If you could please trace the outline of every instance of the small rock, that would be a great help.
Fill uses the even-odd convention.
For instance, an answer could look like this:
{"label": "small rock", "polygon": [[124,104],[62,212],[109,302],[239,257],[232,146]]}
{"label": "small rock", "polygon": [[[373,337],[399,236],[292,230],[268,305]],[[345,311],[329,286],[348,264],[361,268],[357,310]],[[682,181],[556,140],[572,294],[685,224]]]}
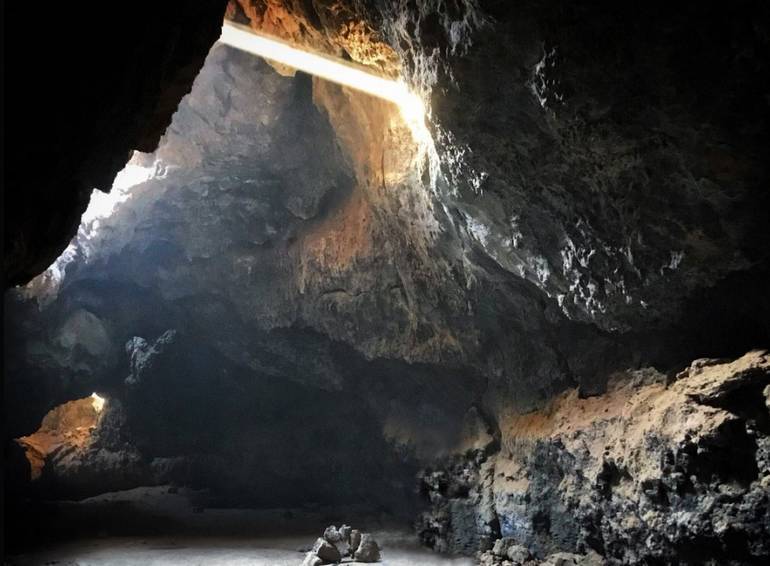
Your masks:
{"label": "small rock", "polygon": [[513,565],[518,566],[528,561],[530,557],[530,553],[528,549],[520,544],[514,544],[509,546],[506,552],[507,558],[511,561]]}
{"label": "small rock", "polygon": [[559,552],[547,556],[540,566],[574,566],[580,564],[583,557],[577,554],[565,552]]}
{"label": "small rock", "polygon": [[363,533],[361,536],[360,542],[354,555],[354,560],[362,562],[376,562],[380,560],[380,550],[378,545],[370,533]]}
{"label": "small rock", "polygon": [[503,537],[496,540],[494,544],[492,549],[492,553],[497,556],[503,557],[507,556],[508,548],[516,545],[516,541],[512,538],[508,537]]}
{"label": "small rock", "polygon": [[336,563],[341,561],[342,557],[338,549],[334,545],[323,538],[319,537],[313,547],[313,552],[325,563]]}
{"label": "small rock", "polygon": [[606,564],[606,560],[599,554],[593,550],[589,550],[586,555],[581,558],[580,563],[579,561],[580,566],[603,566]]}
{"label": "small rock", "polygon": [[320,566],[323,564],[323,560],[311,551],[306,554],[301,566]]}

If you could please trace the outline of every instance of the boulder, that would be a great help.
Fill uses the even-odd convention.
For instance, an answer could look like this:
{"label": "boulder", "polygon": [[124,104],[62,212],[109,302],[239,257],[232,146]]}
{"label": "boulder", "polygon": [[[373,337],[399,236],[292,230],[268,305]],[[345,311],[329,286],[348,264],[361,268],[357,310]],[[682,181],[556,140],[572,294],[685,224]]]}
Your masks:
{"label": "boulder", "polygon": [[323,538],[319,537],[313,547],[312,552],[318,556],[324,563],[337,563],[341,561],[342,556],[336,546]]}
{"label": "boulder", "polygon": [[363,533],[361,536],[360,542],[354,554],[354,560],[361,562],[375,562],[379,561],[381,556],[379,546],[370,533]]}
{"label": "boulder", "polygon": [[311,552],[307,552],[301,566],[320,566],[323,564],[323,560],[314,553],[315,552],[309,551]]}

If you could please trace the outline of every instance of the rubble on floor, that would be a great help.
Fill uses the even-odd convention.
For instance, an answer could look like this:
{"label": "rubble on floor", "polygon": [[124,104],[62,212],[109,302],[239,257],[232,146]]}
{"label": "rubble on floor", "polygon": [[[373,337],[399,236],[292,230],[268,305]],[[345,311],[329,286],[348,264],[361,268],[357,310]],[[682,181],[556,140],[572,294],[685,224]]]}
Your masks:
{"label": "rubble on floor", "polygon": [[324,564],[340,563],[346,560],[350,561],[368,563],[379,562],[381,557],[379,545],[371,534],[362,532],[344,524],[338,528],[332,525],[326,528],[322,537],[318,538],[310,551],[306,553],[302,566],[318,566]]}

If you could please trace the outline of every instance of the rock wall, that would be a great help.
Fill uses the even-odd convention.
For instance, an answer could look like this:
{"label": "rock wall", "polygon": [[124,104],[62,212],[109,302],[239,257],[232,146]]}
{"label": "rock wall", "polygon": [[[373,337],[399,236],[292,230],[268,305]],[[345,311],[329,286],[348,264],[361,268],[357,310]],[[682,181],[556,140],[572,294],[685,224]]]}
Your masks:
{"label": "rock wall", "polygon": [[[471,278],[482,279],[494,272],[531,282],[571,319],[593,323],[606,330],[623,332],[684,316],[693,295],[704,294],[729,277],[767,264],[768,236],[756,207],[767,208],[765,154],[768,113],[764,95],[770,82],[770,70],[761,54],[767,47],[767,6],[751,1],[710,6],[708,10],[680,5],[661,23],[666,6],[655,1],[635,8],[604,2],[569,9],[540,1],[508,2],[466,0],[461,2],[356,2],[343,6],[338,2],[243,2],[229,5],[228,16],[319,51],[343,56],[383,72],[377,61],[396,58],[398,65],[392,65],[428,102],[442,172],[433,188],[447,217],[438,221],[456,230],[455,254],[467,257]],[[347,47],[353,40],[382,54],[374,61]],[[346,31],[359,25],[371,29],[367,35],[350,37]],[[758,335],[767,335],[767,327],[756,317],[752,322]]]}
{"label": "rock wall", "polygon": [[576,390],[566,392],[537,412],[511,416],[500,423],[501,438],[484,449],[471,450],[440,468],[425,470],[421,475],[424,494],[432,501],[433,509],[423,515],[419,527],[424,541],[438,549],[468,551],[490,547],[494,537],[511,539],[541,559],[556,551],[600,554],[610,563],[695,563],[732,564],[761,563],[770,556],[768,503],[770,474],[768,467],[770,362],[766,351],[753,351],[734,361],[707,359],[697,360],[671,380],[654,369],[643,369],[616,376],[606,395],[580,399]]}

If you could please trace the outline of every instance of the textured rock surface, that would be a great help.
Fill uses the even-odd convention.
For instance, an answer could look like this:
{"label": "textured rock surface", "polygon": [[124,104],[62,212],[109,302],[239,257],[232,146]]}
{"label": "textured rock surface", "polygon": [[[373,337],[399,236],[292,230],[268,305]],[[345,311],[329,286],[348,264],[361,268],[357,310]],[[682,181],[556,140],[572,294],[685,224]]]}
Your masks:
{"label": "textured rock surface", "polygon": [[[451,412],[469,402],[459,381],[447,390],[434,380],[437,369],[414,367],[399,360],[366,361],[365,353],[329,338],[352,335],[342,326],[330,337],[320,333],[335,317],[328,297],[343,298],[324,278],[301,284],[303,255],[323,254],[304,242],[325,240],[313,233],[352,191],[352,177],[327,121],[313,104],[309,78],[281,78],[265,62],[218,46],[195,84],[195,93],[183,103],[155,158],[167,164],[168,175],[136,187],[130,198],[87,244],[88,252],[69,265],[57,297],[41,309],[17,294],[7,305],[9,319],[22,323],[6,341],[10,438],[32,433],[50,406],[98,390],[122,407],[131,444],[122,449],[143,456],[124,472],[152,483],[171,481],[216,487],[225,499],[256,502],[384,500],[403,502],[405,497],[384,497],[383,485],[373,486],[369,478],[379,478],[400,493],[410,492],[411,454],[392,450],[383,430],[387,411],[414,413],[421,410],[416,391],[423,389],[435,398],[436,428],[452,427]],[[91,494],[113,487],[108,473],[90,485]],[[51,480],[40,483],[66,493],[68,482]],[[42,388],[29,395],[29,378]],[[328,230],[344,233],[334,220]],[[348,281],[358,277],[351,265]],[[349,402],[340,403],[344,389]],[[332,273],[334,262],[323,268]]]}
{"label": "textured rock surface", "polygon": [[317,556],[325,563],[336,563],[341,561],[342,556],[335,546],[331,542],[319,537],[313,547],[312,552]]}
{"label": "textured rock surface", "polygon": [[166,351],[167,347],[173,343],[177,332],[173,330],[167,330],[151,345],[143,338],[135,336],[125,343],[125,352],[129,360],[130,371],[129,375],[125,380],[126,385],[139,385],[144,375],[152,372],[154,362],[157,357],[162,355]]}
{"label": "textured rock surface", "polygon": [[[656,1],[635,8],[604,2],[566,9],[539,2],[464,2],[419,2],[407,9],[397,3],[289,2],[242,2],[229,8],[230,17],[247,19],[253,27],[332,54],[348,53],[353,60],[376,67],[379,61],[397,56],[400,70],[420,92],[432,94],[434,131],[445,178],[435,187],[447,218],[439,223],[451,223],[462,243],[456,253],[469,257],[472,280],[499,271],[534,283],[571,318],[593,322],[608,330],[624,330],[664,320],[684,307],[687,297],[714,285],[730,274],[767,265],[768,235],[756,211],[769,205],[763,186],[769,181],[763,151],[768,145],[768,110],[763,96],[770,81],[770,69],[759,53],[768,47],[767,32],[768,7],[752,2],[712,6],[707,10],[679,5],[661,26]],[[344,47],[351,42],[347,30],[359,25],[380,30],[353,39],[383,54],[374,62]]]}
{"label": "textured rock surface", "polygon": [[[607,563],[601,556],[594,552],[584,555],[565,552],[560,552],[554,553],[541,560],[532,558],[526,548],[514,545],[511,547],[514,551],[507,554],[501,554],[494,551],[487,551],[479,554],[478,558],[480,566],[603,566]],[[501,540],[512,540],[510,539],[498,539]]]}
{"label": "textured rock surface", "polygon": [[309,3],[298,0],[275,1],[247,0],[231,0],[227,8],[226,17],[237,22],[247,23],[257,31],[314,51],[350,60],[387,76],[397,76],[401,65],[398,57],[391,46],[386,43],[375,22],[366,17],[370,14],[362,3],[329,0]]}
{"label": "textured rock surface", "polygon": [[[672,384],[654,370],[639,370],[619,377],[606,395],[582,400],[574,390],[559,397],[541,411],[511,417],[501,423],[501,450],[483,461],[489,475],[471,475],[456,465],[439,471],[446,486],[471,483],[464,491],[427,486],[435,508],[422,523],[437,524],[439,528],[425,531],[427,541],[457,548],[456,528],[467,530],[466,523],[489,513],[497,519],[505,544],[498,540],[485,560],[506,554],[509,543],[523,544],[541,558],[555,551],[597,552],[612,563],[727,563],[761,562],[770,556],[768,506],[770,471],[767,456],[770,420],[763,392],[770,380],[770,356],[758,350],[735,361],[697,361]],[[489,491],[489,499],[474,497],[474,491]],[[488,532],[476,527],[477,538]]]}
{"label": "textured rock surface", "polygon": [[48,458],[53,462],[61,461],[62,456],[71,458],[73,451],[77,459],[77,453],[86,450],[91,442],[91,437],[99,422],[101,410],[91,397],[68,402],[53,409],[44,417],[39,429],[32,434],[18,439],[18,443],[25,448],[26,456],[31,468],[31,479],[38,479]]}
{"label": "textured rock surface", "polygon": [[353,556],[354,560],[360,562],[370,563],[379,561],[381,556],[379,547],[373,536],[368,533],[363,533],[359,544]]}

